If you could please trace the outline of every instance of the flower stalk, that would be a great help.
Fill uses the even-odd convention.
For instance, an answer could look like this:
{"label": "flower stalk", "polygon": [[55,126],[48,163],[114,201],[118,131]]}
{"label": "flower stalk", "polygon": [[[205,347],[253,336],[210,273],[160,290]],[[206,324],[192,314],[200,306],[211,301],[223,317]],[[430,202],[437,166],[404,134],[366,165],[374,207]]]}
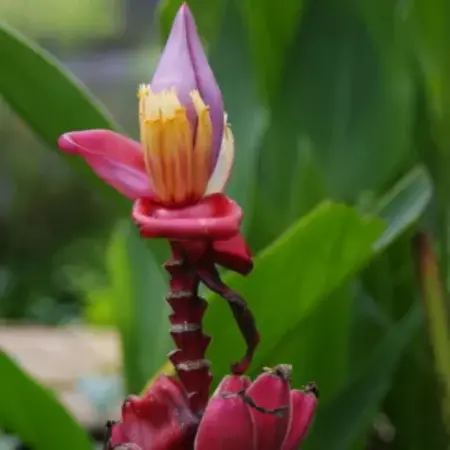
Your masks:
{"label": "flower stalk", "polygon": [[192,410],[201,415],[207,403],[212,376],[209,370],[211,364],[206,358],[206,351],[211,339],[203,333],[202,324],[203,316],[207,307],[207,302],[197,294],[201,282],[227,300],[242,333],[247,343],[247,351],[242,360],[231,365],[232,374],[239,375],[245,373],[250,364],[255,350],[259,342],[259,337],[252,314],[244,300],[227,286],[221,279],[214,263],[214,255],[212,243],[191,240],[189,241],[171,241],[172,257],[164,266],[170,275],[170,290],[166,297],[173,311],[169,318],[171,325],[170,333],[177,348],[168,355],[180,380],[187,392]]}
{"label": "flower stalk", "polygon": [[187,392],[191,409],[198,414],[202,413],[207,403],[212,377],[209,369],[210,363],[205,357],[206,350],[210,342],[210,337],[204,334],[202,328],[202,319],[208,303],[197,294],[200,282],[200,278],[183,254],[176,242],[172,242],[172,259],[165,263],[164,267],[170,275],[170,290],[166,298],[173,311],[169,318],[171,325],[170,332],[176,346],[176,350],[172,351],[169,356],[178,377]]}

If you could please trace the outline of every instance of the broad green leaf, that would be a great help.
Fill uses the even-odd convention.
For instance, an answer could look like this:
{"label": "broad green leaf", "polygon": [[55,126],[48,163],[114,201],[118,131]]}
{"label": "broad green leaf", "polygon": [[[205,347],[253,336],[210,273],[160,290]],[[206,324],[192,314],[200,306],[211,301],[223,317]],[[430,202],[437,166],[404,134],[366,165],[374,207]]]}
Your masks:
{"label": "broad green leaf", "polygon": [[441,269],[445,277],[444,282],[447,288],[450,270],[449,258],[450,250],[450,210],[449,205],[450,179],[447,174],[450,166],[450,87],[448,81],[450,74],[450,57],[447,44],[450,37],[450,30],[448,18],[450,17],[450,3],[445,0],[432,0],[428,2],[413,0],[409,6],[405,19],[411,51],[416,57],[418,67],[422,70],[418,78],[419,86],[423,91],[423,98],[419,104],[423,110],[418,118],[420,125],[417,132],[422,141],[419,145],[420,155],[423,162],[427,164],[435,184],[435,191],[437,215],[435,226],[439,234],[439,243],[442,247],[445,257],[440,260]]}
{"label": "broad green leaf", "polygon": [[432,182],[425,168],[418,166],[412,170],[397,183],[379,202],[377,206],[377,214],[389,224],[388,232],[384,233],[375,245],[375,249],[379,251],[385,248],[387,243],[393,240],[419,219],[424,212],[430,201],[432,196],[433,190]]}
{"label": "broad green leaf", "polygon": [[285,0],[276,4],[276,14],[274,10],[273,0],[236,0],[242,8],[245,19],[248,26],[248,33],[252,47],[252,51],[257,71],[257,75],[266,98],[272,99],[279,90],[288,60],[293,40],[300,25],[305,0]]}
{"label": "broad green leaf", "polygon": [[[325,202],[292,227],[273,244],[259,255],[255,262],[255,269],[248,279],[230,275],[227,282],[249,302],[256,318],[258,327],[262,336],[262,340],[254,360],[253,368],[257,371],[266,364],[266,359],[286,333],[293,329],[308,315],[318,308],[322,301],[360,268],[371,256],[371,245],[383,230],[383,226],[376,218],[362,217],[348,206]],[[205,318],[205,329],[213,334],[210,356],[217,376],[228,372],[230,362],[234,361],[243,351],[242,340],[229,314],[229,322],[225,324],[226,306],[218,299],[214,299]]]}
{"label": "broad green leaf", "polygon": [[384,409],[395,429],[395,439],[390,445],[391,450],[421,450],[425,449],[442,450],[448,450],[449,434],[445,427],[442,416],[442,400],[445,396],[441,385],[436,380],[433,357],[426,342],[423,341],[424,334],[422,330],[417,331],[414,341],[408,351],[400,361],[396,376],[391,382],[390,391],[384,403]]}
{"label": "broad green leaf", "polygon": [[167,282],[161,271],[159,266],[132,224],[127,221],[120,223],[112,237],[107,254],[107,264],[109,279],[109,289],[113,305],[114,318],[120,333],[124,363],[124,370],[127,383],[127,392],[136,393],[142,389],[148,379],[163,362],[169,349],[170,336],[167,332],[169,326],[168,322],[169,308],[164,298],[167,288]]}
{"label": "broad green leaf", "polygon": [[75,420],[56,399],[51,393],[21,369],[7,354],[0,350],[0,371],[2,379],[0,386],[0,428],[19,437],[22,441],[35,450],[92,450],[93,446],[87,434]]}
{"label": "broad green leaf", "polygon": [[448,129],[450,121],[450,89],[448,85],[448,80],[450,76],[450,57],[447,44],[450,37],[448,19],[450,15],[450,3],[446,0],[433,0],[426,2],[414,0],[410,4],[408,13],[405,18],[405,25],[409,33],[408,37],[412,50],[416,56],[424,77],[426,86],[429,111],[433,119],[433,129],[439,139],[441,146],[440,150],[448,155],[450,140]]}
{"label": "broad green leaf", "polygon": [[316,154],[310,142],[299,142],[297,157],[295,158],[298,170],[295,172],[295,176],[291,179],[290,200],[289,210],[287,216],[289,223],[293,221],[307,213],[321,201],[326,198],[326,185],[321,168],[319,167]]}
{"label": "broad green leaf", "polygon": [[[11,28],[4,24],[0,24],[0,58],[2,65],[0,72],[0,94],[11,107],[50,148],[56,149],[57,138],[66,131],[97,128],[118,129],[116,125],[102,106],[90,95],[85,87],[61,67],[59,63],[46,52]],[[129,203],[112,189],[103,184],[82,159],[67,155],[67,161],[74,167],[82,172],[87,180],[96,188],[115,198],[123,208],[130,208]],[[64,157],[64,153],[58,152]]]}
{"label": "broad green leaf", "polygon": [[[365,358],[368,348],[372,347],[385,333],[390,324],[401,318],[414,302],[414,280],[410,274],[412,270],[410,244],[411,228],[422,216],[431,199],[432,187],[430,177],[424,168],[419,166],[409,172],[383,196],[373,209],[387,222],[388,226],[385,232],[377,241],[374,247],[377,256],[363,273],[363,284],[357,297],[359,314],[355,316],[354,331],[351,347],[352,368],[359,367],[360,360]],[[370,320],[367,313],[361,315],[361,307],[366,306],[369,301],[372,308]],[[405,404],[409,401],[402,397],[401,404]],[[402,393],[407,388],[402,388]],[[403,431],[397,430],[403,435]],[[375,324],[373,318],[377,319]],[[368,431],[363,429],[359,431]]]}
{"label": "broad green leaf", "polygon": [[352,283],[345,283],[324,298],[311,313],[301,315],[295,327],[285,333],[280,341],[264,358],[264,365],[273,366],[282,363],[288,363],[293,365],[293,371],[291,381],[293,387],[298,388],[309,382],[317,383],[320,393],[320,405],[325,404],[338,392],[347,378],[349,371],[349,346],[354,298],[354,289]]}
{"label": "broad green leaf", "polygon": [[[414,339],[399,362],[396,374],[391,383],[390,391],[383,404],[383,409],[395,429],[395,440],[389,445],[394,450],[421,450],[427,448],[435,450],[446,450],[448,446],[448,438],[441,416],[441,403],[444,396],[441,385],[437,383],[430,346],[425,340],[426,333],[424,329],[419,329],[415,334]],[[388,318],[385,324],[372,329],[373,336],[369,336],[370,330],[368,321],[358,316],[358,326],[361,330],[352,338],[352,343],[359,344],[359,361],[367,354],[367,347],[386,333],[386,324],[398,321],[418,299],[417,273],[413,264],[411,240],[415,227],[411,228],[392,246],[372,263],[364,272],[364,288],[369,290],[378,308]],[[356,359],[356,349],[352,345],[352,359]]]}
{"label": "broad green leaf", "polygon": [[[362,301],[359,294],[359,284],[353,284],[339,289],[328,298],[310,315],[304,317],[297,327],[287,334],[267,359],[267,364],[274,364],[281,361],[288,361],[294,365],[295,369],[293,376],[294,385],[299,385],[313,379],[318,383],[321,391],[321,403],[326,402],[342,384],[349,372],[349,351],[352,352],[352,362],[355,358],[353,346],[349,346],[351,325],[353,319],[355,299]],[[384,196],[374,209],[385,221],[387,226],[384,232],[375,242],[374,253],[377,257],[370,265],[370,272],[378,294],[382,290],[387,302],[390,298],[385,291],[390,289],[392,268],[386,267],[386,271],[380,272],[379,267],[380,254],[393,244],[401,236],[402,232],[417,220],[423,212],[431,196],[431,185],[425,170],[419,168],[412,171]],[[357,345],[364,356],[369,346],[379,338],[379,328],[373,333],[370,326],[359,317],[362,333],[358,335]],[[375,310],[380,320],[384,312]],[[324,358],[324,353],[330,356]]]}
{"label": "broad green leaf", "polygon": [[290,180],[298,176],[298,149],[307,146],[312,148],[320,169],[319,178],[324,181],[326,194],[333,199],[354,201],[363,189],[378,192],[405,164],[410,151],[414,93],[410,74],[402,67],[391,66],[392,58],[386,58],[381,49],[376,45],[358,9],[351,0],[318,0],[306,3],[300,27],[287,57],[288,61],[281,87],[271,104],[271,123],[260,151],[259,198],[258,204],[264,207],[264,212],[278,218],[279,226],[278,233],[286,227],[286,206],[292,195]]}
{"label": "broad green leaf", "polygon": [[410,68],[406,65],[409,61],[411,55],[409,53],[411,42],[405,26],[405,10],[389,0],[382,0],[375,2],[371,0],[361,0],[356,3],[358,10],[361,14],[369,33],[372,36],[374,44],[383,55],[383,59],[388,70],[392,72],[405,71],[410,73]]}
{"label": "broad green leaf", "polygon": [[[415,279],[412,263],[411,245],[412,225],[419,221],[430,202],[433,189],[429,175],[423,167],[418,166],[405,175],[395,186],[386,193],[376,206],[379,215],[389,223],[388,228],[375,245],[378,256],[363,273],[363,292],[358,298],[359,307],[368,299],[373,302],[373,311],[378,317],[378,324],[369,323],[367,317],[360,314],[356,317],[354,335],[352,342],[352,361],[354,365],[365,356],[369,347],[384,335],[386,327],[404,315],[417,298]],[[415,346],[408,345],[407,354],[400,360],[398,372],[392,382],[392,390],[388,395],[387,412],[396,430],[395,448],[402,449],[441,448],[438,444],[443,436],[441,424],[436,419],[436,400],[439,396],[434,387],[430,387],[426,395],[419,394],[432,382],[426,356],[418,358],[412,351],[417,348],[422,354],[425,350],[420,340],[421,334],[415,334]],[[422,408],[431,408],[424,417]],[[385,251],[388,243],[396,242]],[[412,380],[411,373],[415,374]]]}
{"label": "broad green leaf", "polygon": [[[386,221],[388,226],[386,230],[373,246],[377,256],[371,263],[363,275],[363,303],[369,297],[379,311],[378,313],[395,319],[402,316],[406,309],[410,307],[411,291],[394,293],[395,289],[414,282],[414,278],[410,276],[411,262],[410,240],[414,225],[420,220],[429,204],[433,193],[433,186],[427,171],[421,166],[417,166],[409,172],[402,178],[377,202],[369,207],[369,211],[373,212]],[[370,332],[370,327],[361,326],[361,330]],[[408,301],[400,301],[399,297]],[[395,244],[392,249],[390,248],[393,243]],[[389,252],[383,252],[389,248]]]}
{"label": "broad green leaf", "polygon": [[[295,165],[293,176],[289,178],[281,177],[278,184],[286,186],[287,195],[281,202],[283,207],[279,204],[280,209],[279,214],[271,212],[270,196],[264,195],[264,184],[259,184],[258,189],[255,193],[250,228],[248,235],[249,243],[253,251],[257,252],[276,239],[281,231],[285,229],[316,206],[321,201],[327,198],[327,190],[322,169],[319,165],[312,144],[307,140],[300,140],[296,145],[297,151],[292,153],[294,157],[292,164]],[[276,152],[278,148],[274,145],[271,151]],[[266,178],[263,172],[261,176],[262,180]]]}
{"label": "broad green leaf", "polygon": [[369,356],[363,368],[328,405],[322,405],[319,409],[311,434],[305,448],[309,450],[319,450],[323,449],[334,450],[348,450],[366,427],[370,424],[390,386],[398,361],[420,324],[420,310],[417,303],[400,322],[392,327]]}

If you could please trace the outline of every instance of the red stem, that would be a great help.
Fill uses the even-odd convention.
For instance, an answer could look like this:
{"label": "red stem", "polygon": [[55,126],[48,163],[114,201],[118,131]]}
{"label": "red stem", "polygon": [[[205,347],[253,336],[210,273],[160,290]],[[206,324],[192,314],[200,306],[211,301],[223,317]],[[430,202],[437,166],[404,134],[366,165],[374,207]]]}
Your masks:
{"label": "red stem", "polygon": [[176,246],[172,244],[172,258],[164,266],[171,276],[170,283],[170,290],[166,298],[172,308],[173,312],[169,317],[171,325],[171,335],[177,348],[169,354],[169,358],[174,366],[180,381],[186,390],[189,397],[191,409],[200,415],[207,405],[210,386],[212,381],[212,376],[209,369],[210,363],[205,357],[206,350],[210,342],[211,338],[203,333],[202,326],[202,319],[208,303],[202,298],[198,296],[198,289],[200,280],[195,270]]}

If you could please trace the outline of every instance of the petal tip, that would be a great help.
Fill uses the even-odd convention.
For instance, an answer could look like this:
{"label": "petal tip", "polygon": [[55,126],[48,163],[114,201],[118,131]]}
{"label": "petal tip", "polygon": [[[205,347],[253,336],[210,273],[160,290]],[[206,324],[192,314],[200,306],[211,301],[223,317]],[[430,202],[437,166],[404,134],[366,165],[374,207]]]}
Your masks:
{"label": "petal tip", "polygon": [[67,153],[72,154],[77,154],[78,152],[78,146],[73,140],[71,137],[71,133],[65,133],[58,138],[57,145],[61,150]]}
{"label": "petal tip", "polygon": [[194,17],[190,8],[187,2],[183,2],[180,7],[175,17],[180,16],[182,17],[184,25],[188,22],[189,22],[195,26],[196,26]]}

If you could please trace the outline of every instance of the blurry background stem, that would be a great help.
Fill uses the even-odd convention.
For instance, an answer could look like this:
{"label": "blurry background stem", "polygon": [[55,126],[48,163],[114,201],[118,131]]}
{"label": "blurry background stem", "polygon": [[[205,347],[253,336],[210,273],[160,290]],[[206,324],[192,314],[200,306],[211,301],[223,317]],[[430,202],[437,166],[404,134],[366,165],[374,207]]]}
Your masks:
{"label": "blurry background stem", "polygon": [[423,300],[423,304],[427,321],[428,337],[433,351],[436,371],[444,393],[442,407],[445,422],[450,434],[450,317],[450,309],[449,298],[434,249],[430,238],[425,233],[418,233],[415,237],[414,243],[418,267],[418,271],[422,292]]}

